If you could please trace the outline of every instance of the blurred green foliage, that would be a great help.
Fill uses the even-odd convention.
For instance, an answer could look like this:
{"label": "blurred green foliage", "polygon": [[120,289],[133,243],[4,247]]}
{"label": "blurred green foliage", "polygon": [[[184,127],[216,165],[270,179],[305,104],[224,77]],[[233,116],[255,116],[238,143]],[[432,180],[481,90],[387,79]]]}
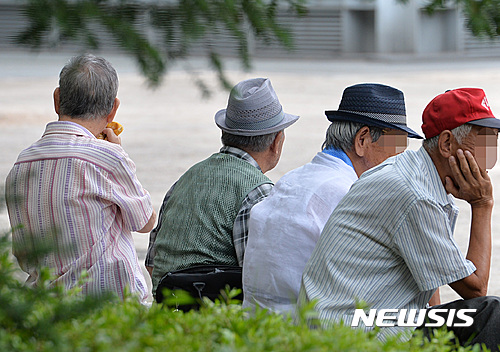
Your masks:
{"label": "blurred green foliage", "polygon": [[173,351],[287,351],[440,351],[479,351],[479,346],[472,348],[462,348],[451,343],[452,333],[439,329],[431,341],[424,341],[420,334],[408,342],[399,342],[396,338],[382,343],[376,337],[376,331],[369,332],[338,325],[328,329],[313,329],[308,327],[315,316],[312,305],[303,309],[296,321],[258,308],[254,315],[243,309],[233,298],[238,294],[238,290],[226,291],[216,303],[205,299],[200,310],[184,313],[163,305],[154,304],[149,308],[140,304],[135,297],[127,295],[123,302],[114,297],[93,298],[80,296],[78,290],[65,291],[60,287],[51,285],[48,270],[41,269],[41,284],[37,287],[26,287],[13,277],[15,267],[9,254],[10,241],[7,236],[0,236],[0,351]]}
{"label": "blurred green foliage", "polygon": [[[223,60],[210,39],[218,33],[224,33],[236,41],[239,59],[245,69],[250,68],[250,59],[248,42],[251,35],[258,41],[269,43],[277,43],[288,49],[292,48],[293,41],[289,30],[277,22],[276,13],[280,5],[298,16],[306,14],[305,0],[159,0],[155,1],[115,0],[27,0],[23,12],[27,20],[26,29],[15,38],[17,43],[35,49],[54,46],[64,43],[75,43],[87,50],[93,50],[109,44],[110,40],[135,59],[151,86],[157,86],[169,67],[177,60],[186,58],[194,46],[203,48],[210,65],[217,73],[220,82],[228,89],[232,86],[224,74]],[[96,28],[102,29],[111,36],[104,41],[97,35]],[[205,94],[209,94],[202,81],[197,81]]]}
{"label": "blurred green foliage", "polygon": [[[429,0],[425,2],[425,9],[427,13],[431,15],[438,11],[449,8],[451,6],[458,6],[462,11],[466,21],[466,26],[475,36],[482,37],[494,38],[500,35],[500,0]],[[408,3],[411,0],[398,0],[404,3]]]}
{"label": "blurred green foliage", "polygon": [[[158,86],[168,69],[174,62],[188,57],[195,47],[198,53],[201,46],[212,69],[216,72],[220,82],[228,90],[232,85],[224,74],[224,61],[211,39],[222,32],[237,43],[237,56],[245,69],[250,68],[251,60],[249,49],[249,40],[252,35],[256,40],[269,44],[278,44],[287,49],[293,48],[293,39],[289,29],[279,24],[277,18],[277,11],[285,9],[300,17],[307,14],[306,0],[102,0],[24,0],[25,6],[23,12],[27,20],[26,28],[17,36],[16,43],[35,49],[58,46],[62,43],[72,43],[85,50],[93,50],[108,45],[110,40],[137,61],[142,73],[152,87]],[[459,5],[466,18],[467,27],[477,36],[495,37],[500,35],[500,0],[428,0],[425,9],[430,14],[453,5]],[[191,72],[204,95],[209,95],[209,91],[203,81]],[[104,40],[97,35],[96,28],[104,29],[110,36]],[[398,0],[405,4],[411,0]]]}
{"label": "blurred green foliage", "polygon": [[[193,351],[244,352],[267,351],[273,352],[308,351],[342,352],[346,351],[433,352],[447,352],[488,351],[477,346],[463,348],[453,343],[453,333],[444,329],[436,330],[430,342],[417,332],[409,342],[400,342],[397,337],[384,342],[377,340],[377,329],[367,332],[340,325],[327,329],[309,327],[319,326],[312,302],[299,311],[295,319],[257,308],[253,314],[241,308],[241,302],[234,299],[241,291],[227,288],[214,303],[205,297],[199,309],[185,313],[174,308],[179,302],[190,303],[192,299],[180,291],[164,292],[165,304],[154,304],[150,308],[140,304],[136,297],[126,293],[123,301],[111,294],[94,297],[81,295],[78,286],[68,291],[62,287],[52,284],[52,278],[47,268],[39,267],[40,278],[38,287],[26,286],[17,279],[15,273],[19,270],[10,252],[11,242],[9,233],[0,234],[0,351],[74,352],[79,351],[114,352],[159,351],[180,352]],[[0,211],[4,207],[3,192],[0,192]],[[361,301],[358,308],[368,308]],[[86,279],[84,275],[81,279],[82,285]]]}

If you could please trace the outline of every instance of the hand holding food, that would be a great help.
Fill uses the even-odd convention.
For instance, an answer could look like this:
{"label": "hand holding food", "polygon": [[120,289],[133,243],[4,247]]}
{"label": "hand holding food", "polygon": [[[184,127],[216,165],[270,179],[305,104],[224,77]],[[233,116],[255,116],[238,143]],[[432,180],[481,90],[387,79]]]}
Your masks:
{"label": "hand holding food", "polygon": [[[122,131],[123,133],[123,126],[119,123],[114,121],[109,123],[106,126],[106,128],[111,128],[115,134],[116,135],[118,136]],[[107,136],[103,133],[100,133],[97,137],[98,139],[102,139],[107,140]]]}

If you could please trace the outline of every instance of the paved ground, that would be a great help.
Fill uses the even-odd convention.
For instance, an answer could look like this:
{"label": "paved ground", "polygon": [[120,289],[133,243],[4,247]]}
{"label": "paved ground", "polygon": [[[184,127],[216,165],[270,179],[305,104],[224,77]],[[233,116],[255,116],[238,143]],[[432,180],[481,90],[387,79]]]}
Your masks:
{"label": "paved ground", "polygon": [[[463,59],[444,57],[416,60],[405,57],[368,61],[361,60],[323,61],[299,61],[271,60],[255,62],[253,72],[241,72],[235,63],[229,62],[228,75],[233,82],[252,77],[269,77],[286,111],[301,115],[301,119],[286,132],[286,141],[280,164],[268,174],[275,182],[286,172],[309,161],[320,148],[328,122],[324,116],[324,109],[337,109],[344,87],[361,82],[379,82],[397,87],[405,92],[410,127],[420,132],[421,112],[430,99],[448,89],[467,86],[482,87],[486,92],[493,110],[500,116],[500,91],[497,87],[500,77],[500,59]],[[210,100],[204,100],[194,82],[194,76],[174,67],[160,89],[150,90],[137,73],[133,64],[123,57],[107,56],[116,68],[120,77],[119,96],[121,103],[116,119],[124,125],[125,130],[122,136],[123,145],[136,163],[139,179],[150,192],[156,209],[160,206],[164,193],[189,166],[218,150],[220,132],[213,121],[214,113],[227,104],[227,92],[219,91],[214,76],[197,61],[191,65],[197,69],[195,73],[216,90]],[[70,55],[62,54],[49,54],[37,55],[20,52],[0,53],[0,184],[2,183],[20,151],[40,137],[46,123],[57,118],[53,110],[52,93],[58,82],[58,73]],[[500,219],[497,205],[493,217],[493,255],[489,294],[500,295],[500,260]],[[455,235],[463,251],[467,249],[470,214],[468,204],[458,201],[461,211]],[[142,263],[147,247],[148,235],[135,234],[136,247]],[[441,292],[444,303],[458,296],[447,287]],[[489,172],[495,185],[500,185],[500,166]],[[4,210],[0,210],[0,229],[8,229],[8,218]],[[500,186],[495,188],[495,198],[500,199]],[[418,149],[419,142],[411,142],[409,148]]]}

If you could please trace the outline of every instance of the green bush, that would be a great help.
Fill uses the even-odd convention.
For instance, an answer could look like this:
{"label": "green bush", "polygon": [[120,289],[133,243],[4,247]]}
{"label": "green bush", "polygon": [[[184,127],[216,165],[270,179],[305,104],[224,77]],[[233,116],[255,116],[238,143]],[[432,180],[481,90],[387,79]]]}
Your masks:
{"label": "green bush", "polygon": [[307,323],[311,311],[305,309],[299,322],[260,310],[251,315],[231,299],[237,294],[236,290],[225,293],[226,298],[216,302],[206,301],[200,310],[186,313],[155,304],[150,308],[143,306],[134,297],[129,296],[123,301],[109,297],[93,298],[80,296],[77,290],[65,291],[59,287],[50,287],[48,270],[42,270],[42,285],[37,288],[29,288],[20,283],[14,276],[15,267],[9,255],[9,242],[6,235],[0,239],[0,351],[214,351],[442,351],[462,351],[479,350],[454,346],[450,341],[452,334],[444,331],[438,331],[436,336],[429,342],[424,343],[422,337],[416,337],[409,342],[401,343],[395,339],[383,343],[376,339],[375,332],[368,333],[342,326],[337,326],[328,330],[308,328]]}

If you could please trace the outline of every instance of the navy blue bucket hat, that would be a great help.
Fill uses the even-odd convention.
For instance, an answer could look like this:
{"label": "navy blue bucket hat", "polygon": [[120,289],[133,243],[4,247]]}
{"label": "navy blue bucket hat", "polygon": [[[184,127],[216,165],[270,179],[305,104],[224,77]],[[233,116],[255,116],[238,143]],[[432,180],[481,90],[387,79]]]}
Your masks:
{"label": "navy blue bucket hat", "polygon": [[406,125],[406,110],[403,92],[395,88],[385,85],[373,83],[364,83],[347,87],[344,91],[338,110],[327,110],[325,113],[329,121],[343,121],[360,123],[375,127],[396,129],[404,131],[408,133],[408,137],[413,138],[422,139],[422,137]]}

